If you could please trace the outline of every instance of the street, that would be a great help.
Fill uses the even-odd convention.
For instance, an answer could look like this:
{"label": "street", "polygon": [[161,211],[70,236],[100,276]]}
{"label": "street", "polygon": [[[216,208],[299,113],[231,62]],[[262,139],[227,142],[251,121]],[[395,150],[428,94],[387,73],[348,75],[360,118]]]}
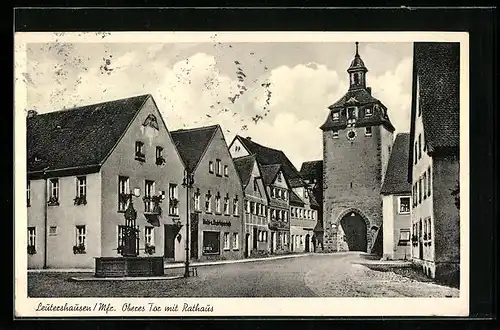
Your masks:
{"label": "street", "polygon": [[[33,297],[447,297],[445,296],[458,297],[459,290],[435,284],[428,281],[419,281],[391,272],[376,271],[355,263],[362,261],[359,253],[339,253],[335,254],[316,254],[284,259],[198,267],[198,277],[173,280],[138,281],[72,282],[68,280],[72,276],[83,276],[83,274],[59,273],[30,273],[28,277],[28,296]],[[183,269],[168,269],[167,275],[182,274]]]}

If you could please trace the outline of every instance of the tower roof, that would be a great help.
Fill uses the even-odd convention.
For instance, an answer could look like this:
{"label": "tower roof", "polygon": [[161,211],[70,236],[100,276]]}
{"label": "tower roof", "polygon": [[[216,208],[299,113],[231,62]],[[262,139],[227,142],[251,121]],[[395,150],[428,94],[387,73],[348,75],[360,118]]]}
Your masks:
{"label": "tower roof", "polygon": [[356,44],[356,51],[354,59],[352,60],[350,65],[347,71],[348,72],[358,71],[362,71],[366,72],[368,71],[363,61],[360,56],[358,51],[358,47],[359,43],[357,41]]}

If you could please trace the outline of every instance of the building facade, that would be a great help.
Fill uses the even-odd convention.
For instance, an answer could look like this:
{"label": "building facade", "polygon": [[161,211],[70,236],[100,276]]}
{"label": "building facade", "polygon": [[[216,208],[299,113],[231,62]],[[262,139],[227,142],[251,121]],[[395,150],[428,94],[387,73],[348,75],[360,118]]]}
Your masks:
{"label": "building facade", "polygon": [[290,206],[289,202],[290,186],[282,168],[280,164],[262,166],[261,168],[263,180],[268,197],[269,203],[268,213],[270,234],[270,252],[276,254],[287,252],[289,251],[290,233],[290,219],[289,214]]}
{"label": "building facade", "polygon": [[408,133],[399,133],[396,137],[391,153],[386,173],[381,191],[383,208],[383,258],[387,260],[393,260],[400,259],[407,260],[411,259],[411,186],[408,182],[408,177],[407,166],[409,155],[409,143],[410,137]]}
{"label": "building facade", "polygon": [[318,206],[307,186],[299,188],[293,188],[290,194],[290,234],[291,238],[290,243],[290,250],[294,252],[311,252],[315,251],[316,238],[314,236],[314,230],[318,220]]}
{"label": "building facade", "polygon": [[261,171],[260,166],[257,161],[255,155],[241,156],[233,160],[243,186],[244,201],[244,210],[243,214],[244,218],[245,234],[245,257],[249,257],[253,255],[260,255],[270,253],[270,232],[268,224],[268,198]]}
{"label": "building facade", "polygon": [[[324,230],[323,221],[323,160],[318,160],[316,161],[311,161],[305,162],[301,165],[300,174],[303,180],[307,185],[317,205],[317,220],[314,229],[314,233],[317,245],[319,247],[322,249],[324,248],[323,239]],[[314,204],[313,207],[314,210]]]}
{"label": "building facade", "polygon": [[187,177],[192,176],[194,180],[189,192],[190,236],[190,258],[199,260],[237,259],[243,257],[244,250],[243,193],[242,185],[219,124],[205,127],[178,130],[171,133],[173,139],[186,167]]}
{"label": "building facade", "polygon": [[[106,257],[119,256],[123,238],[124,212],[131,202],[137,213],[136,225],[139,232],[138,249],[140,255],[166,256],[174,258],[182,252],[184,244],[181,238],[172,249],[165,234],[165,227],[172,223],[185,224],[186,214],[182,211],[186,201],[178,199],[179,186],[182,181],[184,166],[153,98],[148,95],[134,97],[44,114],[36,114],[27,119],[27,144],[28,165],[27,185],[28,219],[28,268],[94,268],[94,257]],[[128,197],[132,190],[139,191],[140,197]],[[153,202],[154,197],[163,197],[157,205]]]}
{"label": "building facade", "polygon": [[329,114],[321,128],[323,132],[323,201],[324,243],[326,251],[360,251],[382,253],[381,249],[372,249],[379,233],[382,223],[382,204],[380,191],[387,166],[392,145],[394,128],[388,116],[386,107],[371,94],[371,88],[366,86],[366,77],[367,69],[358,52],[358,46],[356,42],[356,52],[348,71],[350,86],[346,94],[339,100],[329,107]]}
{"label": "building facade", "polygon": [[459,206],[456,202],[455,198],[459,188],[459,93],[459,43],[414,43],[413,89],[408,170],[410,182],[412,186],[412,246],[411,253],[413,261],[420,266],[428,276],[455,283],[459,283],[460,255],[460,225]]}

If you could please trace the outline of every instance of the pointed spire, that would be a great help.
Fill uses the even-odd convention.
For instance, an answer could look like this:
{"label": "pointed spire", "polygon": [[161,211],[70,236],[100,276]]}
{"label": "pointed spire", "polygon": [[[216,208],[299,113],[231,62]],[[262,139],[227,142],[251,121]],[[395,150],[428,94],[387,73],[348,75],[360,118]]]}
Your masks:
{"label": "pointed spire", "polygon": [[359,57],[357,56],[359,56],[358,49],[359,42],[355,42],[356,52],[355,56]]}

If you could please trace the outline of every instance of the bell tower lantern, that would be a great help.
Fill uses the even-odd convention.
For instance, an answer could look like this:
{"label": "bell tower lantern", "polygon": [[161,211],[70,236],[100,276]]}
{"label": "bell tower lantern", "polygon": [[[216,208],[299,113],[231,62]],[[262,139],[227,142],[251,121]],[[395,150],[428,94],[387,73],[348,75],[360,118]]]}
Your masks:
{"label": "bell tower lantern", "polygon": [[366,74],[368,71],[364,63],[359,54],[358,50],[359,42],[355,42],[356,51],[355,56],[350,65],[347,71],[349,74],[350,85],[349,90],[360,89],[366,89]]}

